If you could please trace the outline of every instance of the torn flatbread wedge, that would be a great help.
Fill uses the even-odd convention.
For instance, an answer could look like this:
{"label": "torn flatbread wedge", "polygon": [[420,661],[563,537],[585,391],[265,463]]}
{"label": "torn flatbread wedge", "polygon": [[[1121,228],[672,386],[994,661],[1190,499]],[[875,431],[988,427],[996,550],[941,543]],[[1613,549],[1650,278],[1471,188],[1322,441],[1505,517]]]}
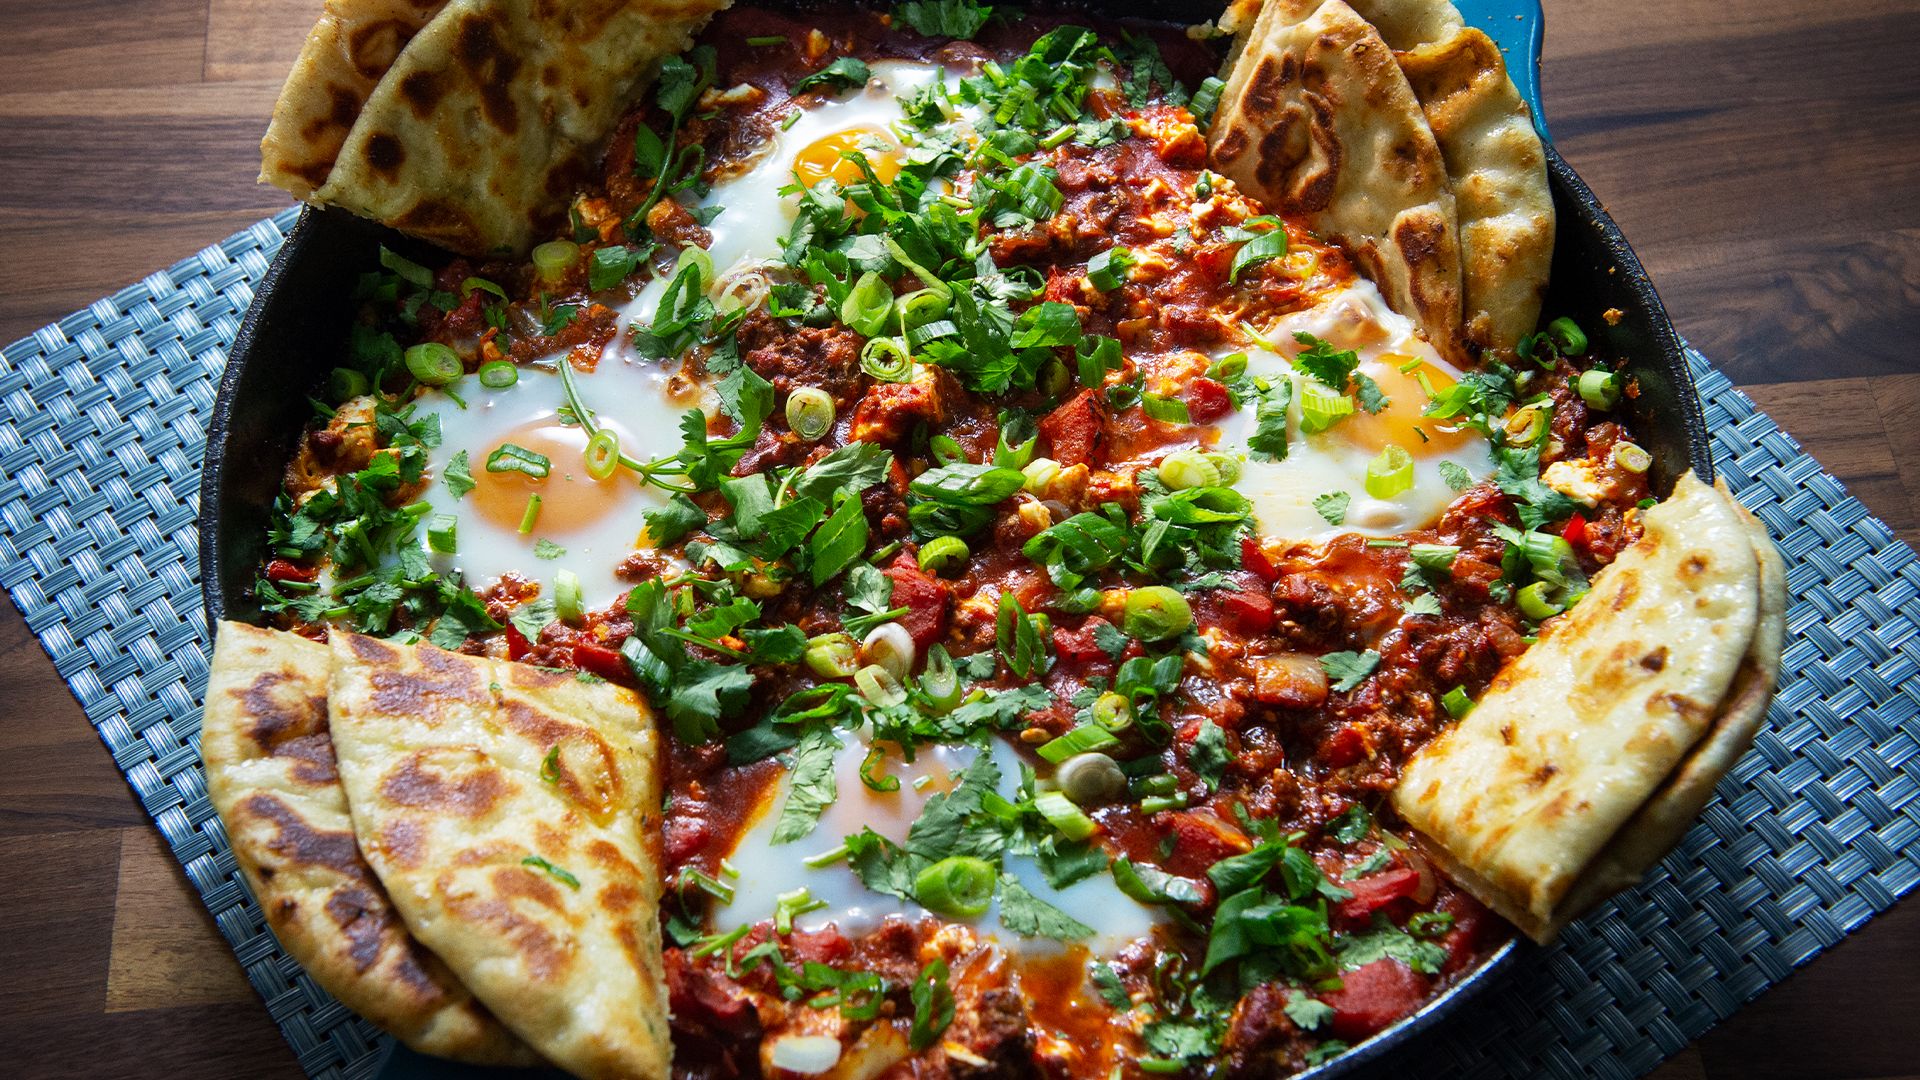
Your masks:
{"label": "torn flatbread wedge", "polygon": [[[652,77],[663,59],[688,49],[694,33],[731,0],[601,0],[564,4],[487,0],[451,0],[406,44],[361,105],[323,183],[300,197],[341,207],[466,255],[520,253],[564,220],[565,200],[638,88]],[[281,99],[303,100],[313,95],[303,84],[318,73],[297,66]],[[265,178],[279,184],[281,175],[269,164]]]}
{"label": "torn flatbread wedge", "polygon": [[209,796],[224,822],[237,863],[277,939],[322,988],[353,1010],[418,1051],[474,1064],[527,1066],[538,1062],[532,1051],[493,1017],[443,963],[409,934],[356,843],[329,736],[327,703],[331,658],[328,646],[288,633],[223,621],[216,638],[201,736]]}
{"label": "torn flatbread wedge", "polygon": [[511,662],[385,642],[336,631],[330,703],[333,739],[359,843],[413,934],[435,951],[495,1014],[546,1058],[582,1078],[664,1078],[671,1058],[658,914],[660,896],[658,742],[651,716],[636,694],[619,686]]}
{"label": "torn flatbread wedge", "polygon": [[1778,670],[1785,602],[1781,561],[1761,529],[1722,487],[1708,487],[1690,473],[1680,479],[1671,498],[1643,514],[1644,535],[1592,580],[1591,592],[1498,675],[1471,713],[1415,756],[1392,795],[1393,804],[1451,876],[1537,941],[1549,941],[1566,923],[1610,893],[1633,883],[1679,839],[1726,770],[1749,745],[1762,719]]}
{"label": "torn flatbread wedge", "polygon": [[274,107],[273,117],[262,143],[261,181],[283,188],[297,198],[306,199],[327,180],[339,152],[370,94],[408,42],[445,4],[446,0],[326,0],[321,18],[312,29]]}
{"label": "torn flatbread wedge", "polygon": [[1353,8],[1375,25],[1395,54],[1423,110],[1442,153],[1455,197],[1461,254],[1463,329],[1470,343],[1482,349],[1510,351],[1536,327],[1549,279],[1556,224],[1544,149],[1528,108],[1509,76],[1500,49],[1483,31],[1465,25],[1450,0],[1354,0]]}
{"label": "torn flatbread wedge", "polygon": [[1437,350],[1461,359],[1461,258],[1454,196],[1440,149],[1405,75],[1377,31],[1343,0],[1329,0],[1315,7],[1290,0],[1270,0],[1245,32],[1227,71],[1227,80],[1209,134],[1213,167],[1278,213],[1304,218],[1315,232],[1341,243],[1394,309],[1416,321]]}

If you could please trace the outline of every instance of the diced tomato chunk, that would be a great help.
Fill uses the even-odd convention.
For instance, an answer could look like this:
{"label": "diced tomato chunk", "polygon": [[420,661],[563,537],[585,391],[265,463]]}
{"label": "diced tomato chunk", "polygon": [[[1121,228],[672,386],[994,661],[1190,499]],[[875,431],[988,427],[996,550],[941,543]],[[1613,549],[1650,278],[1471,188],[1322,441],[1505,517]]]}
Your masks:
{"label": "diced tomato chunk", "polygon": [[1191,420],[1198,424],[1210,423],[1224,416],[1231,408],[1231,399],[1225,386],[1216,380],[1205,377],[1196,377],[1188,383],[1184,395]]}
{"label": "diced tomato chunk", "polygon": [[1342,768],[1357,762],[1366,756],[1367,742],[1364,730],[1355,724],[1347,724],[1337,729],[1323,741],[1319,749],[1320,758],[1331,768]]}
{"label": "diced tomato chunk", "polygon": [[625,683],[630,681],[630,676],[624,659],[619,652],[599,645],[583,642],[573,646],[573,665],[578,669],[612,681]]}
{"label": "diced tomato chunk", "polygon": [[1335,910],[1338,919],[1353,927],[1363,927],[1369,923],[1374,913],[1388,908],[1401,901],[1410,900],[1420,887],[1421,876],[1417,870],[1400,867],[1368,875],[1349,882],[1342,882],[1341,886],[1354,894],[1351,898],[1337,903]]}
{"label": "diced tomato chunk", "polygon": [[1274,606],[1268,592],[1263,588],[1222,592],[1219,601],[1222,619],[1230,629],[1245,635],[1263,634],[1272,629],[1274,622]]}
{"label": "diced tomato chunk", "polygon": [[508,659],[516,661],[521,660],[530,650],[530,644],[525,636],[512,624],[508,624],[505,629],[505,635],[508,652]]}
{"label": "diced tomato chunk", "polygon": [[691,967],[681,949],[668,949],[665,954],[665,972],[671,1010],[674,1017],[722,1031],[745,1034],[758,1028],[758,1016],[751,1009],[743,988],[720,971]]}
{"label": "diced tomato chunk", "polygon": [[1418,1009],[1426,1000],[1431,989],[1431,980],[1397,960],[1381,958],[1342,975],[1343,988],[1320,993],[1321,1000],[1334,1009],[1330,1030],[1337,1037],[1350,1041],[1357,1041],[1377,1033]]}
{"label": "diced tomato chunk", "polygon": [[[1177,866],[1208,867],[1223,858],[1243,853],[1249,846],[1245,836],[1210,811],[1171,811],[1169,824],[1174,838],[1174,861]],[[1197,733],[1198,724],[1192,728]]]}
{"label": "diced tomato chunk", "polygon": [[711,835],[711,827],[705,817],[693,813],[678,812],[668,815],[663,826],[663,856],[669,868],[676,869],[705,846]]}
{"label": "diced tomato chunk", "polygon": [[1093,390],[1084,390],[1051,412],[1038,423],[1039,432],[1047,440],[1052,457],[1064,466],[1079,464],[1098,465],[1104,460],[1106,412]]}
{"label": "diced tomato chunk", "polygon": [[795,930],[787,939],[788,951],[793,960],[803,963],[811,962],[829,965],[836,965],[851,955],[852,949],[850,941],[835,927],[828,926],[816,931]]}
{"label": "diced tomato chunk", "polygon": [[1475,898],[1463,892],[1448,892],[1436,906],[1436,910],[1454,916],[1454,924],[1440,941],[1449,954],[1443,970],[1447,975],[1462,970],[1476,959],[1495,921],[1488,910]]}
{"label": "diced tomato chunk", "polygon": [[1587,522],[1583,515],[1577,512],[1572,515],[1563,531],[1562,536],[1570,545],[1578,549],[1586,549],[1589,545]]}
{"label": "diced tomato chunk", "polygon": [[1098,645],[1097,629],[1103,626],[1111,628],[1111,624],[1096,616],[1088,618],[1078,630],[1058,627],[1053,630],[1053,641],[1056,652],[1062,661],[1083,663],[1109,660],[1108,654]]}
{"label": "diced tomato chunk", "polygon": [[951,591],[949,583],[922,572],[913,557],[903,554],[883,572],[895,583],[890,605],[908,609],[897,620],[909,633],[918,648],[925,649],[939,640],[945,635]]}
{"label": "diced tomato chunk", "polygon": [[284,559],[273,559],[268,564],[265,575],[271,582],[296,582],[309,583],[315,580],[318,574],[318,567],[306,567]]}
{"label": "diced tomato chunk", "polygon": [[1252,572],[1270,584],[1278,580],[1281,573],[1256,538],[1246,536],[1241,543],[1242,564],[1244,568]]}

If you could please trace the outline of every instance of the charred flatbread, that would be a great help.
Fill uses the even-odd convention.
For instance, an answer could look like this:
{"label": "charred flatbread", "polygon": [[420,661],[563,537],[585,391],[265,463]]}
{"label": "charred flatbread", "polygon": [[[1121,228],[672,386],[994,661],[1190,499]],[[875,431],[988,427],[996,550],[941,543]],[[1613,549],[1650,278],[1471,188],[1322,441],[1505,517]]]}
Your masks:
{"label": "charred flatbread", "polygon": [[[467,255],[522,251],[561,221],[566,196],[584,174],[586,161],[662,58],[686,50],[694,32],[729,0],[600,0],[567,4],[530,4],[501,0],[452,0],[415,34],[365,98],[323,182],[302,198],[339,206]],[[299,80],[312,76],[298,68],[283,97],[308,97]]]}
{"label": "charred flatbread", "polygon": [[359,843],[408,926],[511,1028],[550,1060],[582,1078],[666,1077],[671,1056],[658,919],[660,802],[655,734],[650,715],[632,691],[568,673],[336,633],[330,703],[332,733]]}
{"label": "charred flatbread", "polygon": [[1470,715],[1414,756],[1393,794],[1394,807],[1426,838],[1451,875],[1536,940],[1550,940],[1565,923],[1611,892],[1633,882],[1679,838],[1718,780],[1753,739],[1777,675],[1785,590],[1777,552],[1723,488],[1709,487],[1688,473],[1670,499],[1644,513],[1644,536],[1593,579],[1591,592],[1540,641],[1501,672]]}
{"label": "charred flatbread", "polygon": [[1246,30],[1233,59],[1209,136],[1213,166],[1276,212],[1305,217],[1315,231],[1340,242],[1393,307],[1418,323],[1438,350],[1458,355],[1461,338],[1461,258],[1454,196],[1440,149],[1409,83],[1381,35],[1346,2],[1330,0],[1316,6],[1291,0],[1271,0]]}
{"label": "charred flatbread", "polygon": [[237,863],[277,939],[326,992],[418,1051],[476,1064],[532,1065],[538,1058],[480,1005],[443,963],[409,934],[356,844],[329,737],[327,699],[331,655],[325,645],[291,634],[225,621],[217,634],[201,736],[209,794],[225,825]]}

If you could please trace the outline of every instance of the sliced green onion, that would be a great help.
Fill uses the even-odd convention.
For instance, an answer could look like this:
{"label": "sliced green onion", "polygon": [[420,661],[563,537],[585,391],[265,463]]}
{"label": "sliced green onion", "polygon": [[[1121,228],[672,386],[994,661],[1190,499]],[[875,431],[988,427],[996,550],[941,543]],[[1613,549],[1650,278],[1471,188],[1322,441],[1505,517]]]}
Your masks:
{"label": "sliced green onion", "polygon": [[513,443],[503,443],[488,455],[484,466],[487,472],[504,472],[517,471],[538,479],[547,477],[551,470],[551,460],[546,456]]}
{"label": "sliced green onion", "polygon": [[793,927],[793,919],[797,916],[829,907],[827,900],[812,897],[808,888],[802,888],[777,895],[774,919],[776,932],[781,935],[791,934]]}
{"label": "sliced green onion", "polygon": [[697,276],[696,284],[701,292],[715,279],[715,268],[710,254],[706,249],[696,246],[689,246],[682,249],[672,269],[671,277],[677,277],[691,268]]}
{"label": "sliced green onion", "polygon": [[541,278],[549,282],[558,281],[578,259],[581,250],[579,245],[569,240],[554,240],[539,245],[532,250],[532,261]]}
{"label": "sliced green onion", "polygon": [[888,669],[878,664],[868,664],[854,673],[855,684],[869,703],[879,707],[887,707],[904,703],[907,698],[904,688]]}
{"label": "sliced green onion", "polygon": [[518,528],[519,535],[531,535],[538,518],[542,502],[541,495],[537,494],[530,494]]}
{"label": "sliced green onion", "polygon": [[874,378],[886,382],[906,382],[911,376],[913,364],[911,353],[896,339],[884,337],[873,337],[863,347],[861,353],[861,369]]}
{"label": "sliced green onion", "polygon": [[[1043,394],[1050,399],[1059,399],[1071,387],[1074,376],[1073,372],[1063,361],[1056,357],[1051,357],[1043,364],[1037,378],[1037,383]],[[1177,403],[1184,414],[1186,408],[1184,403]],[[1176,422],[1185,423],[1189,421],[1181,420]]]}
{"label": "sliced green onion", "polygon": [[1096,254],[1087,264],[1087,278],[1100,292],[1110,292],[1125,282],[1128,272],[1134,264],[1130,249],[1124,246],[1117,245]]}
{"label": "sliced green onion", "polygon": [[950,712],[959,705],[962,699],[962,690],[958,672],[944,646],[935,643],[928,651],[925,668],[918,680],[919,688],[937,713],[944,714]]}
{"label": "sliced green onion", "polygon": [[897,680],[905,679],[917,660],[917,648],[910,633],[899,622],[887,622],[874,626],[861,644],[861,654],[868,663],[882,667]]}
{"label": "sliced green onion", "polygon": [[328,384],[329,395],[333,400],[342,401],[362,395],[368,392],[371,386],[369,378],[363,373],[357,370],[337,367],[330,374]]}
{"label": "sliced green onion", "polygon": [[1089,838],[1099,830],[1097,824],[1060,791],[1045,791],[1037,794],[1034,799],[1035,807],[1057,831],[1070,840],[1077,841]]}
{"label": "sliced green onion", "polygon": [[1130,784],[1132,794],[1143,797],[1172,795],[1176,791],[1178,784],[1176,777],[1165,772],[1133,780]]}
{"label": "sliced green onion", "polygon": [[443,386],[461,377],[463,373],[463,366],[457,354],[449,346],[435,342],[424,342],[408,348],[404,355],[405,364],[409,371],[419,382],[431,386]]}
{"label": "sliced green onion", "polygon": [[491,361],[480,366],[478,372],[479,382],[488,388],[501,389],[514,386],[518,379],[518,371],[514,364],[504,361]]}
{"label": "sliced green onion", "polygon": [[955,440],[945,435],[934,435],[929,440],[929,451],[937,466],[943,466],[959,462],[965,462],[969,460],[965,452]]}
{"label": "sliced green onion", "polygon": [[464,296],[476,290],[487,292],[503,300],[511,299],[505,290],[499,285],[489,280],[478,277],[468,277],[461,283],[461,292]]}
{"label": "sliced green onion", "polygon": [[1150,814],[1171,810],[1182,809],[1188,805],[1188,798],[1185,792],[1179,792],[1170,796],[1152,796],[1142,799],[1140,805],[1143,812]]}
{"label": "sliced green onion", "polygon": [[1091,712],[1094,723],[1111,732],[1123,732],[1134,724],[1134,707],[1126,696],[1110,691],[1101,694],[1095,701]]}
{"label": "sliced green onion", "polygon": [[873,270],[862,274],[848,293],[840,308],[841,322],[866,337],[876,337],[886,328],[894,303],[894,296],[891,287],[881,275]]}
{"label": "sliced green onion", "polygon": [[1178,591],[1166,586],[1147,586],[1130,590],[1125,601],[1123,628],[1128,634],[1144,641],[1155,642],[1174,637],[1188,630],[1193,624],[1193,616],[1187,600]]}
{"label": "sliced green onion", "polygon": [[909,331],[945,318],[950,309],[950,297],[930,289],[913,292],[895,301],[895,308],[905,329]]}
{"label": "sliced green onion", "polygon": [[806,441],[816,441],[822,438],[831,430],[836,418],[836,409],[832,396],[823,390],[812,386],[801,386],[790,392],[786,402],[785,413],[788,424],[795,434]]}
{"label": "sliced green onion", "polygon": [[1536,404],[1519,409],[1505,420],[1503,427],[1508,444],[1520,447],[1531,446],[1545,434],[1549,423],[1549,408]]}
{"label": "sliced green onion", "polygon": [[1603,411],[1609,410],[1619,403],[1622,390],[1622,380],[1619,374],[1591,368],[1580,375],[1577,386],[1581,398],[1589,407]]}
{"label": "sliced green onion", "polygon": [[457,517],[451,514],[436,514],[430,519],[427,529],[427,535],[430,549],[438,553],[451,554],[457,552]]}
{"label": "sliced green onion", "polygon": [[1445,694],[1441,700],[1441,705],[1449,715],[1455,719],[1463,719],[1475,704],[1463,686],[1456,686]]}
{"label": "sliced green onion", "polygon": [[1407,451],[1396,444],[1387,444],[1379,455],[1369,463],[1365,477],[1364,486],[1368,494],[1377,499],[1388,499],[1410,490],[1414,483],[1414,466],[1412,457]]}
{"label": "sliced green onion", "polygon": [[997,876],[992,865],[983,859],[969,856],[951,856],[926,867],[915,877],[913,893],[920,904],[936,914],[957,918],[970,918],[983,914],[990,905]]}
{"label": "sliced green onion", "polygon": [[1564,537],[1544,532],[1530,532],[1523,534],[1520,546],[1535,575],[1555,584],[1563,582],[1566,577],[1566,568],[1575,565],[1575,554],[1571,545]]}
{"label": "sliced green onion", "polygon": [[405,280],[421,288],[429,288],[432,284],[433,273],[423,266],[398,254],[382,246],[379,252],[379,261],[382,266],[392,271]]}
{"label": "sliced green onion", "polygon": [[918,556],[918,565],[923,571],[938,574],[954,566],[963,565],[970,556],[970,551],[965,541],[956,536],[940,536],[921,546]]}
{"label": "sliced green onion", "polygon": [[1055,781],[1064,795],[1073,802],[1083,806],[1107,802],[1116,798],[1126,790],[1128,780],[1116,761],[1106,753],[1090,752],[1076,755],[1060,765],[1055,775]]}
{"label": "sliced green onion", "polygon": [[1218,484],[1232,485],[1240,479],[1242,472],[1242,465],[1240,459],[1232,454],[1220,452],[1207,452],[1202,455],[1208,463],[1212,465],[1219,475]]}
{"label": "sliced green onion", "polygon": [[764,35],[745,38],[745,44],[754,47],[764,47],[785,44],[789,39],[783,35]]}
{"label": "sliced green onion", "polygon": [[1101,750],[1119,745],[1119,739],[1107,729],[1096,724],[1084,724],[1071,729],[1066,733],[1039,746],[1036,752],[1044,760],[1054,764],[1060,764],[1077,755],[1091,751]]}
{"label": "sliced green onion", "polygon": [[594,480],[604,480],[611,476],[619,464],[620,448],[618,434],[609,428],[600,428],[589,440],[583,452],[586,471]]}
{"label": "sliced green onion", "polygon": [[1555,346],[1565,356],[1582,356],[1588,350],[1589,344],[1587,336],[1571,318],[1562,317],[1551,320],[1545,331]]}
{"label": "sliced green onion", "polygon": [[1169,455],[1161,461],[1158,467],[1158,474],[1167,487],[1176,490],[1214,486],[1220,483],[1222,478],[1219,470],[1209,458],[1211,456],[1195,450],[1181,450]]}
{"label": "sliced green onion", "polygon": [[1299,399],[1301,410],[1301,428],[1304,433],[1311,434],[1325,431],[1339,421],[1355,412],[1355,404],[1350,395],[1343,394],[1315,380],[1303,380],[1299,386]]}
{"label": "sliced green onion", "polygon": [[556,617],[565,623],[577,623],[583,616],[583,605],[581,584],[577,574],[563,568],[556,572],[554,595]]}
{"label": "sliced green onion", "polygon": [[846,844],[842,843],[833,849],[802,859],[802,865],[817,869],[832,865],[845,859],[849,852]]}
{"label": "sliced green onion", "polygon": [[1561,612],[1565,608],[1551,599],[1549,591],[1551,587],[1549,583],[1544,581],[1536,581],[1519,590],[1516,598],[1519,609],[1529,619],[1538,622]]}
{"label": "sliced green onion", "polygon": [[1652,461],[1650,453],[1635,443],[1629,442],[1619,442],[1613,448],[1610,455],[1614,464],[1630,473],[1643,474],[1650,468]]}
{"label": "sliced green onion", "polygon": [[873,791],[888,792],[900,790],[900,782],[898,778],[883,772],[886,756],[883,742],[871,743],[859,769],[859,776],[864,786]]}
{"label": "sliced green onion", "polygon": [[817,636],[809,640],[804,655],[805,664],[816,674],[828,678],[848,678],[853,676],[859,668],[857,658],[858,646],[851,636],[845,633],[834,632]]}
{"label": "sliced green onion", "polygon": [[1191,423],[1190,412],[1185,402],[1178,399],[1150,393],[1142,393],[1140,400],[1140,408],[1149,418],[1169,424],[1186,425]]}
{"label": "sliced green onion", "polygon": [[1063,471],[1062,467],[1055,459],[1044,457],[1036,457],[1022,468],[1023,479],[1022,488],[1027,492],[1044,498],[1055,481]]}

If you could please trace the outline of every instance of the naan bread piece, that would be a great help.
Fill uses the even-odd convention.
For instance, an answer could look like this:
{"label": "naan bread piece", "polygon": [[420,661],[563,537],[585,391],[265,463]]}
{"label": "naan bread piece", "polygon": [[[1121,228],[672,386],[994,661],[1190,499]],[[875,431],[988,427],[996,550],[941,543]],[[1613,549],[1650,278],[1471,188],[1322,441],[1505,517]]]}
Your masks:
{"label": "naan bread piece", "polygon": [[658,743],[651,716],[635,693],[617,686],[506,661],[335,633],[330,705],[333,739],[358,841],[407,925],[512,1029],[550,1061],[583,1078],[664,1078],[671,1058],[658,913],[660,894]]}
{"label": "naan bread piece", "polygon": [[262,182],[271,183],[304,200],[326,182],[339,152],[369,95],[409,41],[445,4],[446,0],[327,0],[320,19],[311,31],[275,105],[272,121],[262,142]]}
{"label": "naan bread piece", "polygon": [[319,985],[348,1007],[418,1051],[475,1064],[534,1065],[535,1054],[488,1013],[442,962],[410,935],[357,847],[328,732],[327,696],[332,658],[327,646],[292,634],[223,621],[216,637],[201,736],[209,796],[222,818],[239,867],[277,939]]}
{"label": "naan bread piece", "polygon": [[464,254],[520,253],[564,219],[565,199],[589,167],[586,161],[663,58],[686,50],[698,28],[732,0],[539,0],[453,0],[411,41],[367,100],[325,184],[313,193],[313,201],[340,206]]}
{"label": "naan bread piece", "polygon": [[[1502,670],[1471,713],[1413,757],[1391,797],[1395,807],[1433,846],[1447,872],[1532,937],[1544,942],[1595,896],[1574,887],[1593,868],[1603,882],[1619,880],[1625,867],[1645,866],[1668,846],[1751,735],[1765,694],[1777,665],[1780,595],[1776,570],[1765,571],[1749,520],[1725,492],[1706,486],[1689,472],[1671,498],[1643,514],[1644,535],[1592,580],[1590,594],[1549,628],[1543,639]],[[1645,827],[1644,838],[1625,830]]]}
{"label": "naan bread piece", "polygon": [[1464,26],[1455,7],[1446,0],[1355,0],[1354,7],[1377,27],[1396,54],[1441,149],[1455,196],[1462,264],[1463,324],[1468,340],[1480,348],[1508,351],[1536,328],[1549,279],[1556,224],[1543,147],[1528,108],[1510,77],[1498,46],[1480,30]]}
{"label": "naan bread piece", "polygon": [[1415,320],[1439,351],[1464,360],[1461,344],[1461,262],[1454,197],[1440,150],[1410,85],[1380,34],[1342,0],[1327,0],[1303,16],[1296,0],[1270,0],[1252,24],[1231,67],[1209,134],[1213,166],[1277,213],[1304,218],[1315,232],[1341,243],[1394,309]]}

